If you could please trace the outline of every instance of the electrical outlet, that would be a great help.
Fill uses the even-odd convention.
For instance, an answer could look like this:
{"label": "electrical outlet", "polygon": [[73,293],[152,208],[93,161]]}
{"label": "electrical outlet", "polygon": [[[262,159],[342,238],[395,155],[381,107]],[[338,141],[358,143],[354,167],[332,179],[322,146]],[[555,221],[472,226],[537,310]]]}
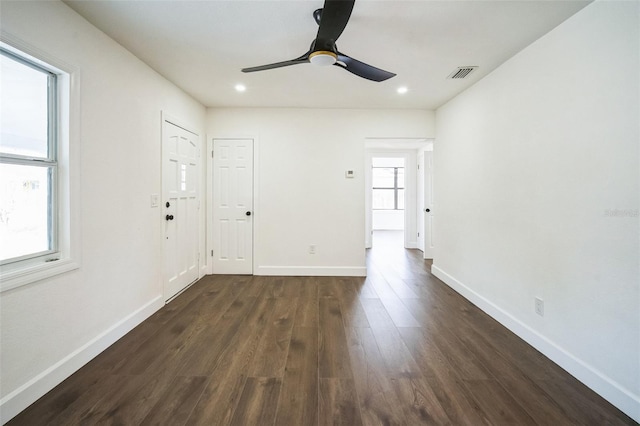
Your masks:
{"label": "electrical outlet", "polygon": [[535,300],[535,313],[541,316],[544,316],[544,302],[542,298],[536,297]]}
{"label": "electrical outlet", "polygon": [[315,254],[316,252],[316,246],[317,245],[313,244],[309,246],[309,254]]}

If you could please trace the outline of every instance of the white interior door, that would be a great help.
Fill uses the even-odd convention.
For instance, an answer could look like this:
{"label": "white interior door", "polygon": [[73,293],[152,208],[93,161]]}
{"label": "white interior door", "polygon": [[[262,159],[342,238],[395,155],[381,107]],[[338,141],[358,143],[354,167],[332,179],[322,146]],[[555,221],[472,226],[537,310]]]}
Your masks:
{"label": "white interior door", "polygon": [[253,274],[253,140],[249,139],[227,140],[216,140],[213,143],[213,274]]}
{"label": "white interior door", "polygon": [[424,171],[425,167],[424,160],[424,153],[418,155],[417,185],[417,202],[418,206],[417,213],[418,220],[417,221],[417,234],[418,232],[417,241],[418,249],[424,252],[425,248],[425,240],[424,236],[426,216],[425,207],[425,175]]}
{"label": "white interior door", "polygon": [[433,237],[434,233],[434,217],[433,176],[433,151],[426,151],[424,154],[424,208],[425,215],[424,228],[424,259],[433,259],[434,255],[434,241]]}
{"label": "white interior door", "polygon": [[198,230],[199,222],[198,218],[199,202],[197,181],[198,177],[200,150],[199,136],[165,120],[163,124],[163,158],[162,173],[163,177],[162,218],[164,225],[164,263],[165,267],[164,288],[164,296],[167,301],[198,278],[199,255],[198,250]]}

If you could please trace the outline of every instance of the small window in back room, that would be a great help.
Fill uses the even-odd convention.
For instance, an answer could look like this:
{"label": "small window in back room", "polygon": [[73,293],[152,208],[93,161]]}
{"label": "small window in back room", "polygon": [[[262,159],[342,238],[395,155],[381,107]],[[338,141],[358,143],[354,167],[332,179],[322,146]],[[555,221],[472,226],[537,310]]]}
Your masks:
{"label": "small window in back room", "polygon": [[372,206],[374,210],[404,210],[404,170],[404,158],[374,158],[372,172],[372,185],[373,189],[372,198]]}

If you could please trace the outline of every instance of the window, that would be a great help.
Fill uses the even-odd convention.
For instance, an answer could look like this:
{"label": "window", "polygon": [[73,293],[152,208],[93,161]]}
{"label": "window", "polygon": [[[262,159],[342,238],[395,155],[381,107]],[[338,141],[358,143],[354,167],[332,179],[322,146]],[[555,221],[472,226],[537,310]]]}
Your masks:
{"label": "window", "polygon": [[0,279],[2,291],[78,267],[71,255],[72,224],[71,197],[73,192],[70,177],[74,169],[70,160],[70,119],[71,75],[0,41]]}
{"label": "window", "polygon": [[57,159],[56,140],[56,74],[3,50],[1,54],[0,86],[2,90],[0,101],[2,106],[0,122],[0,238],[0,263],[4,264],[55,253],[57,249],[56,198]]}
{"label": "window", "polygon": [[374,210],[404,210],[404,167],[373,167],[372,172],[372,178],[373,192],[372,205]]}

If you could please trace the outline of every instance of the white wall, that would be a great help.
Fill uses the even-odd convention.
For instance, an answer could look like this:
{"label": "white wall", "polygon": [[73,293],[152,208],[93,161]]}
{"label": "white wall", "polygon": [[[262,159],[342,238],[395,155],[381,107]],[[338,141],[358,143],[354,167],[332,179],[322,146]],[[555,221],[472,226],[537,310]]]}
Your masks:
{"label": "white wall", "polygon": [[[299,274],[362,275],[366,273],[364,243],[365,194],[364,177],[365,152],[364,143],[366,137],[410,137],[417,138],[434,137],[434,117],[432,112],[409,110],[251,109],[209,109],[208,114],[207,138],[252,137],[256,140],[256,187],[254,255],[254,274]],[[355,179],[345,179],[345,170],[355,170]],[[316,254],[310,255],[307,247],[312,244],[317,245]]]}
{"label": "white wall", "polygon": [[2,34],[23,42],[79,69],[81,110],[79,128],[81,191],[80,195],[82,264],[79,270],[2,293],[0,299],[2,360],[0,370],[3,422],[25,407],[99,351],[162,305],[162,249],[160,208],[150,208],[150,194],[161,194],[161,110],[190,123],[203,133],[205,108],[182,92],[60,2],[3,2],[1,20]]}
{"label": "white wall", "polygon": [[[516,332],[635,419],[640,421],[640,372],[639,197],[640,39],[638,2],[594,2],[510,60],[437,111],[437,147],[435,151],[435,179],[438,216],[434,270],[444,280]],[[534,297],[545,299],[544,318],[534,314]],[[615,209],[622,211],[617,217],[610,212]]]}

